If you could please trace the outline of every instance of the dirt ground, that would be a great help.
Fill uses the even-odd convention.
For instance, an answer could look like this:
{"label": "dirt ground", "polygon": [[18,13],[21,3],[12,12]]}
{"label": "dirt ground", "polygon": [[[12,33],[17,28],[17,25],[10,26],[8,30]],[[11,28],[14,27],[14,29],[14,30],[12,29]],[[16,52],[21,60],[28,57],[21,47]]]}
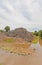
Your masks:
{"label": "dirt ground", "polygon": [[31,48],[34,48],[32,47],[36,48],[36,49],[35,53],[34,53],[30,55],[25,56],[19,55],[12,53],[9,52],[4,50],[0,49],[0,63],[3,65],[42,65],[42,49],[39,44],[35,45],[32,45]]}

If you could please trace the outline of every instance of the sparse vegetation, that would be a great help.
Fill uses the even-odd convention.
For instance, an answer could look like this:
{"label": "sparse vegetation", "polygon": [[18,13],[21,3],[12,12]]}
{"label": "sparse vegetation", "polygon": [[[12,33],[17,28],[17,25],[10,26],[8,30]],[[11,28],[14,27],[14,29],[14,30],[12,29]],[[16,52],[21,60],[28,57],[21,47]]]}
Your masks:
{"label": "sparse vegetation", "polygon": [[31,54],[32,50],[30,50],[27,48],[31,45],[29,44],[24,44],[26,43],[22,44],[15,44],[7,45],[6,43],[6,46],[1,46],[1,50],[2,49],[9,51],[10,53],[14,53],[22,55],[23,54],[24,55],[28,55],[29,51]]}
{"label": "sparse vegetation", "polygon": [[37,44],[38,40],[39,42],[39,37],[37,36],[33,39],[32,43],[35,44]]}
{"label": "sparse vegetation", "polygon": [[20,39],[16,38],[5,38],[1,40],[0,47],[1,48],[10,52],[11,53],[24,54],[28,54],[28,49],[31,44],[32,43],[27,42],[22,39],[18,38]]}
{"label": "sparse vegetation", "polygon": [[7,37],[9,38],[4,38],[3,41],[5,43],[14,43],[14,39],[12,38],[11,38]]}

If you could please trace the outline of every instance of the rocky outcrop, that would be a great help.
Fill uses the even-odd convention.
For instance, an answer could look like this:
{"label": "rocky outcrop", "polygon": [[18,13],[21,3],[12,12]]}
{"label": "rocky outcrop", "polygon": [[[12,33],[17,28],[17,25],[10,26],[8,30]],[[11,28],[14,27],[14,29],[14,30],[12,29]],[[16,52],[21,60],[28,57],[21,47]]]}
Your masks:
{"label": "rocky outcrop", "polygon": [[29,32],[24,28],[16,28],[16,29],[9,32],[7,34],[8,37],[12,37],[21,38],[25,40],[26,41],[31,42],[33,40],[34,36],[31,32]]}

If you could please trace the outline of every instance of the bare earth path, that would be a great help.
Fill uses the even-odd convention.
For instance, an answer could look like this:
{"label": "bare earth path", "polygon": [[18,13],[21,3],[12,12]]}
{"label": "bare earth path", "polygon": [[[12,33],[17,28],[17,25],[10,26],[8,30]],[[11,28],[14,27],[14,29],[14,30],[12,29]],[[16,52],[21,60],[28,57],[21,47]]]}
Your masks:
{"label": "bare earth path", "polygon": [[[10,53],[4,50],[0,49],[0,63],[3,65],[42,65],[42,52],[41,48],[40,47],[38,46],[40,45],[37,45],[35,46],[36,48],[37,50],[34,54],[26,56],[17,55],[12,53]],[[38,47],[41,49],[38,49],[37,47]]]}

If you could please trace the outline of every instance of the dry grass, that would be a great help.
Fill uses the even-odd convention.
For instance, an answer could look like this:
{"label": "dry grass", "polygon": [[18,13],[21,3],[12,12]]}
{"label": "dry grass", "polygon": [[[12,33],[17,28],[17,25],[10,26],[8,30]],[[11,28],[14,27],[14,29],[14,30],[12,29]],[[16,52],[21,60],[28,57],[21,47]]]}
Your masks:
{"label": "dry grass", "polygon": [[22,54],[25,55],[32,52],[31,48],[30,50],[29,48],[31,44],[32,43],[27,42],[22,39],[18,38],[19,39],[13,38],[4,38],[0,40],[0,48],[4,49],[12,53]]}
{"label": "dry grass", "polygon": [[33,39],[32,43],[35,44],[37,44],[39,40],[39,37],[37,36]]}

